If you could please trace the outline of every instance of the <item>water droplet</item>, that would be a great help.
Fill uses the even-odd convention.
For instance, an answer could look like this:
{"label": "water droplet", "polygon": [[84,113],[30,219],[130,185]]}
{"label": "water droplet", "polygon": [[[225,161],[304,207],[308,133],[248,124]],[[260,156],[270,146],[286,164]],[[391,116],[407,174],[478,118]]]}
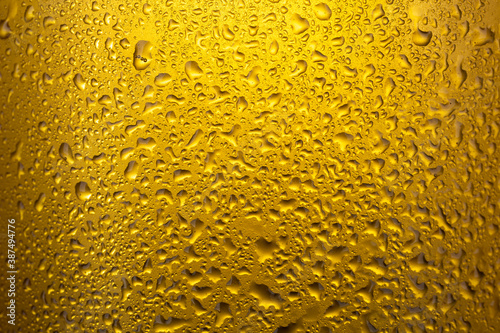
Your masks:
{"label": "water droplet", "polygon": [[163,73],[159,74],[155,77],[154,84],[159,87],[165,87],[168,83],[172,81],[172,76],[167,73]]}
{"label": "water droplet", "polygon": [[269,50],[270,54],[275,55],[277,54],[279,49],[279,45],[277,41],[275,40],[273,40],[270,45]]}
{"label": "water droplet", "polygon": [[148,41],[142,40],[138,42],[137,43],[135,47],[134,58],[133,62],[134,66],[137,70],[143,70],[145,69],[151,64],[152,60],[152,55],[151,55],[153,47],[153,44]]}
{"label": "water droplet", "polygon": [[308,20],[302,17],[298,14],[293,14],[290,21],[291,23],[292,30],[294,34],[300,34],[304,32],[308,29],[310,25]]}
{"label": "water droplet", "polygon": [[90,188],[86,182],[78,182],[75,186],[75,191],[77,198],[83,201],[89,200],[92,195],[91,189]]}
{"label": "water droplet", "polygon": [[124,173],[125,177],[129,180],[132,181],[136,179],[138,175],[139,167],[138,163],[135,161],[131,161],[127,166]]}
{"label": "water droplet", "polygon": [[80,90],[85,90],[86,84],[85,80],[84,80],[82,75],[79,73],[78,73],[74,76],[73,81],[76,87]]}
{"label": "water droplet", "polygon": [[12,31],[9,25],[7,20],[0,20],[0,39],[5,39],[9,37],[11,35]]}
{"label": "water droplet", "polygon": [[75,162],[74,158],[73,153],[70,146],[66,143],[62,143],[60,146],[59,151],[60,156],[69,163],[72,164]]}
{"label": "water droplet", "polygon": [[41,193],[38,198],[35,202],[34,208],[35,206],[36,211],[40,212],[42,211],[44,207],[44,203],[46,199],[46,197],[45,193]]}
{"label": "water droplet", "polygon": [[323,3],[320,3],[314,6],[314,12],[317,18],[321,20],[329,20],[332,14],[332,12],[330,8],[327,4]]}
{"label": "water droplet", "polygon": [[28,5],[25,12],[24,18],[26,22],[29,22],[33,20],[35,16],[34,13],[34,7],[32,5]]}
{"label": "water droplet", "polygon": [[412,39],[415,44],[419,46],[427,46],[430,42],[432,38],[433,35],[431,31],[426,32],[419,29],[418,29],[413,33],[413,37]]}
{"label": "water droplet", "polygon": [[185,71],[189,79],[194,80],[196,80],[202,77],[203,76],[203,72],[201,68],[199,66],[197,62],[193,61],[187,61],[185,65]]}

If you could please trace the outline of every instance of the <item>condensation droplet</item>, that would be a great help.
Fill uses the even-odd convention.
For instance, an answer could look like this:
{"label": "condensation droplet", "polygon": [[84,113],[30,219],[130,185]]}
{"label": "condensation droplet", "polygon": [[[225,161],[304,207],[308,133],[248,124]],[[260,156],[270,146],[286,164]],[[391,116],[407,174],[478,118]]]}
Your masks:
{"label": "condensation droplet", "polygon": [[300,34],[306,31],[309,27],[310,26],[309,21],[298,14],[293,14],[291,17],[291,24],[292,30],[294,34]]}
{"label": "condensation droplet", "polygon": [[187,61],[185,65],[185,71],[190,80],[194,80],[198,79],[202,77],[203,73],[202,69],[200,67],[197,62],[193,61]]}
{"label": "condensation droplet", "polygon": [[415,44],[419,46],[427,46],[430,42],[432,38],[433,35],[431,31],[426,32],[419,29],[417,29],[413,34],[413,35],[412,39]]}
{"label": "condensation droplet", "polygon": [[153,44],[148,41],[142,40],[138,42],[137,43],[135,47],[134,58],[133,62],[134,66],[137,70],[144,70],[151,64],[152,60],[152,54]]}
{"label": "condensation droplet", "polygon": [[89,200],[92,195],[91,189],[90,188],[86,182],[79,182],[75,185],[75,190],[77,198],[84,201]]}
{"label": "condensation droplet", "polygon": [[332,14],[332,12],[330,8],[327,4],[323,3],[320,3],[314,6],[314,12],[317,18],[321,20],[329,20]]}

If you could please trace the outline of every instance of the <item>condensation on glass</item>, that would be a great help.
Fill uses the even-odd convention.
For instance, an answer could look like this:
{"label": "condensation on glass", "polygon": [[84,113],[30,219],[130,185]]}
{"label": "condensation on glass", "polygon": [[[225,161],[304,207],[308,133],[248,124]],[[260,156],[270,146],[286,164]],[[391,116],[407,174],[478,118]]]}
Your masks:
{"label": "condensation on glass", "polygon": [[[10,1],[0,2],[0,166],[2,235],[6,234],[7,217],[17,219],[17,332],[498,332],[500,328],[499,146],[500,142],[500,3],[496,0],[458,1],[292,1],[280,0],[192,1]],[[0,316],[2,331],[10,329],[3,309]],[[6,262],[4,235],[0,257]],[[3,279],[1,293],[8,287]]]}

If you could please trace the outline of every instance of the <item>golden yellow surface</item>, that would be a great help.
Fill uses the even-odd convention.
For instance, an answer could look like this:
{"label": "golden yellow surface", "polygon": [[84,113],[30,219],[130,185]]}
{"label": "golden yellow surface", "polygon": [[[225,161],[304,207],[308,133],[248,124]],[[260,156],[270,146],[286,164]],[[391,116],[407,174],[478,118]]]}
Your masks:
{"label": "golden yellow surface", "polygon": [[[500,332],[500,181],[499,177],[500,111],[500,3],[496,0],[452,1],[319,1],[253,0],[223,1],[178,0],[140,2],[116,1],[4,1],[0,2],[0,134],[1,260],[7,262],[7,219],[16,219],[16,327],[8,324],[3,300],[0,321],[1,332]],[[7,294],[6,265],[2,264],[1,299]]]}

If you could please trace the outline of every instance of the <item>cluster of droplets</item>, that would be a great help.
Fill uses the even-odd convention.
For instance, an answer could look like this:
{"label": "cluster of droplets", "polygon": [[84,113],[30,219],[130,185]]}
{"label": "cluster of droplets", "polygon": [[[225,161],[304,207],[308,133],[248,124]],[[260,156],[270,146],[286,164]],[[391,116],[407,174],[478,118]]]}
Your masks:
{"label": "cluster of droplets", "polygon": [[16,215],[22,228],[18,234],[21,283],[18,307],[20,328],[35,332],[82,331],[113,332],[324,332],[345,331],[373,332],[470,331],[493,332],[499,329],[499,208],[498,147],[500,136],[498,10],[493,2],[447,4],[387,0],[383,3],[284,2],[279,0],[127,3],[121,4],[97,1],[48,4],[22,3],[13,0],[2,6],[0,21],[0,94],[1,180],[4,184],[2,215]]}

